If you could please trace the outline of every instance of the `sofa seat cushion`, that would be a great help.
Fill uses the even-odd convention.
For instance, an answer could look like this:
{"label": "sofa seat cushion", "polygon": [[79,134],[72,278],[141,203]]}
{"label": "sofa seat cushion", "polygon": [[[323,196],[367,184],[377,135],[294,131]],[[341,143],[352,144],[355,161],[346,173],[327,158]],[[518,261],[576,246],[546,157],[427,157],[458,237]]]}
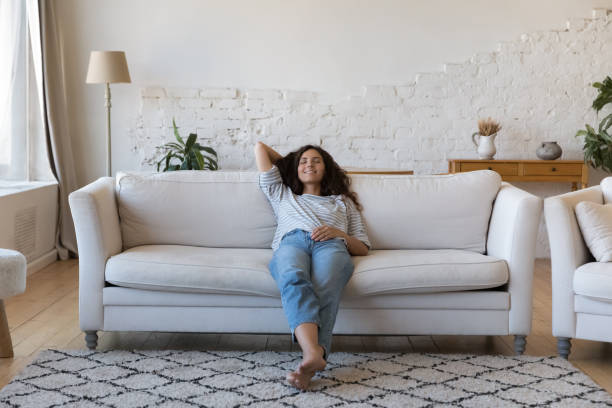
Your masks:
{"label": "sofa seat cushion", "polygon": [[608,301],[602,301],[596,298],[578,295],[574,295],[574,309],[576,313],[582,313],[586,314],[597,315],[612,316],[612,302]]}
{"label": "sofa seat cushion", "polygon": [[583,265],[576,269],[573,280],[573,289],[576,294],[596,299],[601,301],[612,302],[612,263],[592,262]]}
{"label": "sofa seat cushion", "polygon": [[371,251],[367,257],[354,257],[355,271],[345,290],[349,296],[367,296],[371,295],[444,292],[474,290],[497,287],[507,283],[509,274],[506,262],[496,258],[469,251],[448,249],[450,250],[385,250]]}
{"label": "sofa seat cushion", "polygon": [[[272,256],[272,250],[265,249],[212,248],[170,245],[146,245],[132,248],[109,259],[106,266],[106,281],[117,286],[158,291],[248,295],[280,297],[278,289],[268,270],[268,264]],[[448,292],[490,288],[505,284],[509,276],[505,261],[476,253],[459,250],[374,250],[366,257],[354,257],[355,271],[346,288],[345,297],[414,293]]]}
{"label": "sofa seat cushion", "polygon": [[272,249],[234,248],[217,248],[171,245],[146,245],[132,248],[110,258],[107,263],[105,273],[106,281],[115,285],[125,287],[176,292],[217,293],[224,294],[244,294],[279,297],[279,293],[275,282],[269,273],[268,264],[272,256]]}

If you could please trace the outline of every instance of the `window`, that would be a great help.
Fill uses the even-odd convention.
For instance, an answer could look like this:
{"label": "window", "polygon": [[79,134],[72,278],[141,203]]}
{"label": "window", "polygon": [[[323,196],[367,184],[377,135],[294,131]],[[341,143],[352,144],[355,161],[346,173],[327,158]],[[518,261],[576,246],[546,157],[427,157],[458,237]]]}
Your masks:
{"label": "window", "polygon": [[53,180],[46,155],[46,143],[43,130],[38,95],[32,61],[32,53],[30,44],[26,4],[26,0],[0,0],[0,53],[3,57],[0,61],[0,180]]}

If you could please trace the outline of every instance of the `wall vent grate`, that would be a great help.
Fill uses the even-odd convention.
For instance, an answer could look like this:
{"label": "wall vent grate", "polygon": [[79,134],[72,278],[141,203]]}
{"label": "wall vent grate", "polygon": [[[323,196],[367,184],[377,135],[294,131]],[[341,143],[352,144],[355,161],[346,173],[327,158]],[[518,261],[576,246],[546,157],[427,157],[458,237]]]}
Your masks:
{"label": "wall vent grate", "polygon": [[15,249],[20,252],[30,261],[35,252],[36,234],[36,207],[34,206],[17,211],[15,215]]}

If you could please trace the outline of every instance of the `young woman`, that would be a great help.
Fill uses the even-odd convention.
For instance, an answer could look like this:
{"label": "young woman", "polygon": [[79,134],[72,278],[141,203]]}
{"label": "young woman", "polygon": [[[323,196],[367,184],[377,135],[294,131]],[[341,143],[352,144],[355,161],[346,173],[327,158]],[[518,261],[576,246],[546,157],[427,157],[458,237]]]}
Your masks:
{"label": "young woman", "polygon": [[303,350],[303,359],[297,368],[287,376],[288,382],[297,388],[306,389],[315,373],[325,368],[327,356],[331,346],[332,332],[342,291],[354,270],[350,255],[366,256],[370,245],[359,211],[360,206],[355,193],[350,190],[350,179],[327,152],[318,146],[307,145],[283,157],[267,145],[258,142],[255,147],[255,155],[258,169],[261,173],[259,177],[259,185],[271,204],[277,220],[277,227],[272,246],[274,254],[269,266],[272,275],[280,290],[283,307],[291,329],[293,341],[297,340]]}

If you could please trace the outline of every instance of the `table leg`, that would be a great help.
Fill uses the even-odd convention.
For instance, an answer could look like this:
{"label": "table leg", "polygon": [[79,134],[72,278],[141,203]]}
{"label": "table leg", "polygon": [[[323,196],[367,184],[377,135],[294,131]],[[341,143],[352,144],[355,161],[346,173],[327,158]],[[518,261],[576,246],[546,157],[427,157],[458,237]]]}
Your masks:
{"label": "table leg", "polygon": [[9,358],[13,357],[13,350],[7,318],[4,305],[4,301],[0,298],[0,358]]}

